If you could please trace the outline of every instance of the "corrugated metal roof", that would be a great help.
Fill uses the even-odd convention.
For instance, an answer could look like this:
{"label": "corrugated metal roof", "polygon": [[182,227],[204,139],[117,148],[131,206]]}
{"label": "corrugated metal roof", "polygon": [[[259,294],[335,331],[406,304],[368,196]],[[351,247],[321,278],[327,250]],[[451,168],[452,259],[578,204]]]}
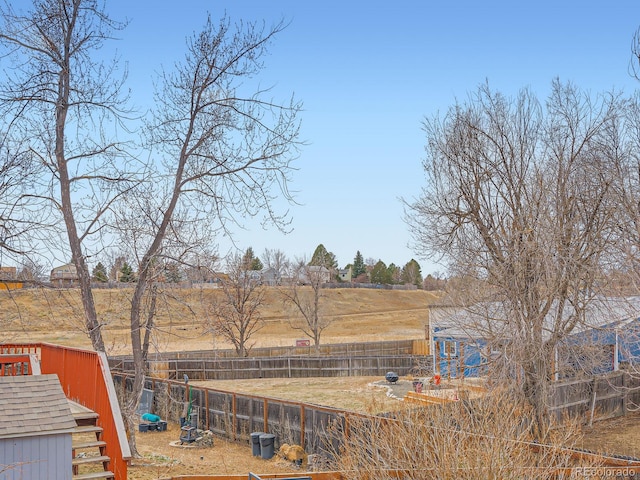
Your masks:
{"label": "corrugated metal roof", "polygon": [[0,438],[6,438],[43,435],[70,431],[76,426],[66,397],[59,382],[57,375],[25,375],[21,376],[0,376]]}

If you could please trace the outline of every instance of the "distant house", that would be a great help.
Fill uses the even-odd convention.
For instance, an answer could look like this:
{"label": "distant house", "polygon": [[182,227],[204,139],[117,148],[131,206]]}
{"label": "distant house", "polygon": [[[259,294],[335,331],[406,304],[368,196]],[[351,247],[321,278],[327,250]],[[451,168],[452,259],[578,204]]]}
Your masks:
{"label": "distant house", "polygon": [[339,269],[338,272],[338,277],[339,277],[341,281],[347,282],[351,282],[352,280],[352,269],[353,268],[349,267],[345,269]]}
{"label": "distant house", "polygon": [[76,268],[75,264],[70,263],[55,268],[51,271],[50,280],[53,286],[62,288],[67,287],[72,287],[78,285],[79,277]]}
{"label": "distant house", "polygon": [[[262,275],[261,271],[255,270],[244,270],[238,273],[237,281],[243,281],[241,282],[247,281],[253,284],[261,284],[263,280],[262,279]],[[231,278],[233,283],[234,278]]]}
{"label": "distant house", "polygon": [[[467,309],[448,306],[430,306],[429,331],[435,373],[452,377],[483,375],[490,360],[497,360],[505,354],[504,347],[510,343],[514,335],[510,322],[499,303],[485,303]],[[557,348],[555,357],[558,364],[556,377],[565,376],[579,367],[595,373],[617,370],[621,364],[640,365],[640,297],[620,298],[608,298],[602,297],[592,301],[585,314],[584,322],[576,326],[569,336],[564,339]],[[589,365],[581,357],[588,346],[589,352]],[[548,328],[544,328],[544,335],[550,335],[551,328],[550,323]],[[565,310],[566,315],[572,314],[569,305]]]}
{"label": "distant house", "polygon": [[17,267],[0,267],[0,290],[12,290],[16,289],[23,288],[23,282],[17,280]]}
{"label": "distant house", "polygon": [[213,273],[208,281],[208,282],[218,286],[221,284],[229,281],[229,277],[227,274],[221,273]]}
{"label": "distant house", "polygon": [[281,276],[277,270],[271,267],[270,267],[264,269],[260,272],[261,276],[261,280],[264,285],[275,286],[280,285],[282,281]]}
{"label": "distant house", "polygon": [[17,268],[15,267],[0,267],[0,280],[7,281],[17,280]]}
{"label": "distant house", "polygon": [[71,479],[72,465],[72,433],[76,426],[68,401],[59,382],[57,374],[40,375],[0,376],[0,455],[1,479],[8,480],[40,479],[65,480]]}
{"label": "distant house", "polygon": [[319,281],[319,283],[326,283],[330,282],[331,277],[331,273],[326,267],[322,266],[311,265],[304,268],[298,273],[298,282],[302,284],[309,284],[313,281]]}

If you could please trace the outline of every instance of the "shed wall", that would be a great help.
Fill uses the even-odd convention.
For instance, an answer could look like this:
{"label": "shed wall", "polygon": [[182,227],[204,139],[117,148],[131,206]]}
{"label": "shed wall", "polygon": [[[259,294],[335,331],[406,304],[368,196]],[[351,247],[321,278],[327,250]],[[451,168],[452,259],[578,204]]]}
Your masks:
{"label": "shed wall", "polygon": [[0,439],[0,480],[23,480],[27,479],[34,480],[70,480],[72,475],[72,437],[70,433],[51,435]]}

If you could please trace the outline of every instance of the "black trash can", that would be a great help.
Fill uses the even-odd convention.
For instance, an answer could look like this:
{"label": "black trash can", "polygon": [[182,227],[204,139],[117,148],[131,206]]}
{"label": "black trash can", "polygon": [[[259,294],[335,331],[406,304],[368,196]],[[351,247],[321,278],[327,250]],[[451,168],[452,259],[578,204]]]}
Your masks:
{"label": "black trash can", "polygon": [[259,438],[261,450],[261,457],[264,459],[271,459],[274,455],[275,434],[262,434]]}
{"label": "black trash can", "polygon": [[261,456],[261,453],[260,436],[265,434],[263,433],[265,432],[253,432],[252,434],[251,432],[252,452],[253,456]]}

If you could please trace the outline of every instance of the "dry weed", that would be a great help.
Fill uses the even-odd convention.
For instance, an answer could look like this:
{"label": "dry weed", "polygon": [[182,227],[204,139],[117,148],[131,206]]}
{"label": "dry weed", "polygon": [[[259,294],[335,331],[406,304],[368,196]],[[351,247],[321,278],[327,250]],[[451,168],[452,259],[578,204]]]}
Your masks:
{"label": "dry weed", "polygon": [[542,443],[534,444],[530,431],[530,413],[526,408],[503,395],[493,394],[480,399],[462,401],[440,406],[421,407],[399,411],[393,418],[353,418],[332,433],[341,437],[340,448],[329,455],[336,459],[333,468],[346,472],[345,480],[408,478],[414,480],[423,479],[549,479],[560,469],[572,466],[572,458],[566,447],[573,443],[578,429],[572,425],[548,430]]}

